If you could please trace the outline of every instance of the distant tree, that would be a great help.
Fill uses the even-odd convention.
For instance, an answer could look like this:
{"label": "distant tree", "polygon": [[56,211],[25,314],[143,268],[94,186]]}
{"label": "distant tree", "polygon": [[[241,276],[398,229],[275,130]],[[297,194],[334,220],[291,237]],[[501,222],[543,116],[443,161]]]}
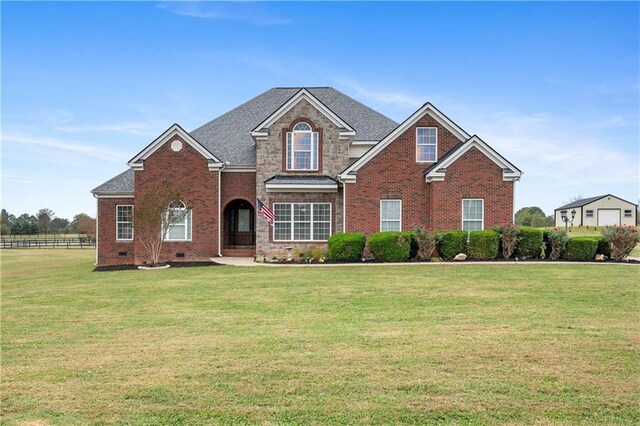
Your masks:
{"label": "distant tree", "polygon": [[70,224],[69,220],[62,218],[55,217],[51,222],[51,227],[50,225],[51,232],[56,233],[65,233],[68,229]]}
{"label": "distant tree", "polygon": [[0,216],[0,233],[3,235],[7,235],[11,233],[11,227],[17,218],[13,214],[9,214],[5,209],[2,209]]}
{"label": "distant tree", "polygon": [[[536,226],[531,224],[535,216],[541,216],[542,218],[546,218],[546,216],[542,209],[536,206],[532,206],[530,207],[524,207],[518,210],[515,215],[515,224],[521,226]],[[538,223],[540,220],[538,218]]]}
{"label": "distant tree", "polygon": [[47,233],[51,231],[51,222],[55,217],[55,213],[51,209],[47,208],[43,208],[38,211],[36,215],[38,223],[39,231],[42,233]]}
{"label": "distant tree", "polygon": [[37,220],[35,217],[25,213],[17,218],[14,222],[11,227],[11,233],[17,235],[30,235],[37,234],[39,230]]}
{"label": "distant tree", "polygon": [[88,215],[84,213],[80,213],[75,215],[71,224],[71,227],[73,231],[79,234],[85,234],[91,239],[95,237],[96,225],[96,220]]}
{"label": "distant tree", "polygon": [[[168,232],[170,224],[183,221],[189,212],[189,208],[183,205],[181,191],[168,181],[161,181],[149,190],[144,192],[143,196],[136,200],[133,215],[133,225],[136,234],[136,238],[144,248],[152,265],[157,265],[160,261],[162,246]],[[181,208],[171,208],[179,204]]]}

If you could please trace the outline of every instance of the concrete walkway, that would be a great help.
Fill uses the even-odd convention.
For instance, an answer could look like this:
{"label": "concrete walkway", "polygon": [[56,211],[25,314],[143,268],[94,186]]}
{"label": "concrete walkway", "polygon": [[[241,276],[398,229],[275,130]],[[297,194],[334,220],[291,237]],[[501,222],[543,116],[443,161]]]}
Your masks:
{"label": "concrete walkway", "polygon": [[[428,266],[475,265],[502,265],[506,266],[519,265],[617,265],[640,266],[639,264],[630,263],[598,262],[579,262],[557,261],[474,261],[448,262],[417,262],[395,263],[379,263],[369,262],[363,263],[313,264],[302,264],[296,263],[292,264],[282,263],[258,263],[254,262],[252,257],[218,257],[210,259],[218,264],[237,266],[243,266],[290,267],[338,267],[343,266],[354,267],[399,266]],[[628,258],[631,260],[640,260],[639,258]]]}

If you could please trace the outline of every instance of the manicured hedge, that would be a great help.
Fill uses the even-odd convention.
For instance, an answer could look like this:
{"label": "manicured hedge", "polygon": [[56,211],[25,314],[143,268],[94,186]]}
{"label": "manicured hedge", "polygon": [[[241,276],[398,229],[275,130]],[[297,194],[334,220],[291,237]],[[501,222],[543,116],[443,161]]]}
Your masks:
{"label": "manicured hedge", "polygon": [[468,245],[468,254],[472,259],[481,260],[489,260],[497,258],[500,239],[499,233],[493,230],[487,230],[483,231],[474,231],[470,233]]}
{"label": "manicured hedge", "polygon": [[368,239],[367,244],[369,250],[376,260],[383,262],[403,262],[409,260],[411,252],[412,240],[412,234],[408,232],[382,232],[371,234]]}
{"label": "manicured hedge", "polygon": [[543,239],[543,230],[529,227],[520,227],[520,233],[516,248],[516,256],[521,258],[523,257],[532,259],[539,258],[542,250],[544,240]]}
{"label": "manicured hedge", "polygon": [[361,261],[366,239],[363,233],[339,233],[331,236],[328,240],[328,245],[329,257],[333,260],[341,262],[357,262]]}
{"label": "manicured hedge", "polygon": [[584,261],[590,261],[594,259],[599,244],[601,239],[598,237],[576,237],[568,239],[565,251],[562,257],[567,260]]}
{"label": "manicured hedge", "polygon": [[467,231],[455,230],[445,231],[441,233],[440,242],[438,247],[438,251],[441,257],[446,260],[452,260],[457,254],[466,252],[467,239],[468,235]]}

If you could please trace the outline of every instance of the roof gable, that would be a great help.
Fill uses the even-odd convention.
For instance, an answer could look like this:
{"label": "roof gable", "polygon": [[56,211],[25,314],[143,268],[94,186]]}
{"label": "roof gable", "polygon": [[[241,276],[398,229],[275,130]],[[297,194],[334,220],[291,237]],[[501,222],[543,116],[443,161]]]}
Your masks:
{"label": "roof gable", "polygon": [[416,123],[423,117],[428,114],[462,142],[469,139],[469,134],[462,129],[434,106],[431,103],[427,102],[403,122],[388,134],[378,143],[352,164],[340,174],[341,179],[348,180],[352,180],[355,178],[354,173],[378,154],[399,136]]}
{"label": "roof gable", "polygon": [[217,169],[221,167],[222,163],[219,159],[203,146],[192,136],[188,133],[179,125],[176,123],[171,126],[157,138],[130,160],[127,164],[135,170],[142,170],[144,160],[154,153],[158,149],[175,136],[178,136],[192,147],[206,159],[209,165],[209,169]]}
{"label": "roof gable", "polygon": [[519,169],[507,160],[491,147],[483,141],[475,134],[465,142],[452,150],[439,161],[425,170],[425,178],[426,182],[439,181],[443,181],[446,174],[446,168],[461,157],[472,148],[476,148],[499,167],[503,170],[503,180],[508,181],[519,180],[522,174]]}
{"label": "roof gable", "polygon": [[351,135],[355,135],[355,130],[334,112],[314,96],[306,89],[302,88],[293,96],[252,130],[251,135],[257,138],[263,138],[267,136],[267,129],[272,125],[287,112],[304,99],[324,115],[339,128],[343,129],[340,133],[341,139]]}

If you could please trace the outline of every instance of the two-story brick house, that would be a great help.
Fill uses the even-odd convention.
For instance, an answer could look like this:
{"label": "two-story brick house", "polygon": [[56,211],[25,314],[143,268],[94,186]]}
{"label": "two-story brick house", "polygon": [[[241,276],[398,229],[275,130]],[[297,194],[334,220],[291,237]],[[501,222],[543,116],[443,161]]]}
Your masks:
{"label": "two-story brick house", "polygon": [[[169,180],[179,186],[189,210],[184,220],[169,227],[162,254],[166,261],[203,260],[222,255],[252,256],[257,253],[268,257],[283,256],[289,247],[304,248],[310,245],[324,245],[332,233],[359,231],[369,234],[383,230],[408,230],[417,225],[430,229],[483,229],[512,221],[515,183],[523,173],[475,135],[471,136],[428,102],[400,124],[331,88],[274,88],[189,133],[176,123],[129,161],[127,170],[93,190],[98,208],[97,264],[103,265],[144,262],[146,255],[136,237],[131,218],[138,197],[160,180]],[[256,212],[258,199],[276,215],[273,226]]]}

